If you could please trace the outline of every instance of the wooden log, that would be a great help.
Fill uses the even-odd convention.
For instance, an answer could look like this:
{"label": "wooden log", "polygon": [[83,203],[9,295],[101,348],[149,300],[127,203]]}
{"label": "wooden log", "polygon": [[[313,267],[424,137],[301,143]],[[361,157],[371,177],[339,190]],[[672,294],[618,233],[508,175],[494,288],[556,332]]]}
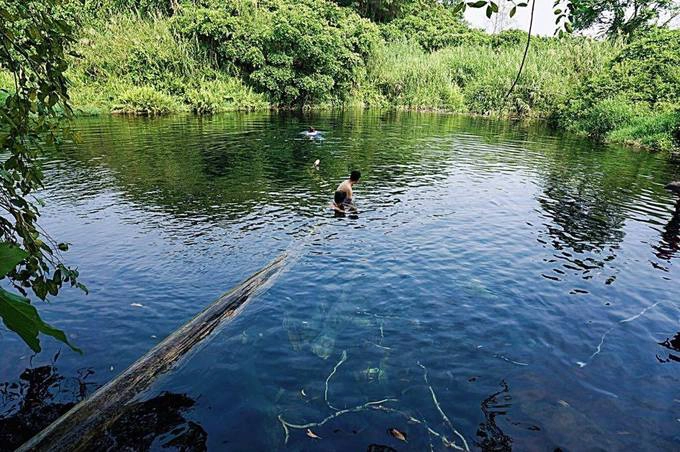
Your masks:
{"label": "wooden log", "polygon": [[226,320],[231,319],[280,272],[286,261],[285,254],[271,262],[262,269],[225,294],[156,346],[113,380],[82,401],[20,447],[17,451],[34,451],[63,450],[73,451],[96,450],[96,438],[124,413],[126,405],[142,392],[150,387],[155,380],[174,366],[190,351],[198,345]]}

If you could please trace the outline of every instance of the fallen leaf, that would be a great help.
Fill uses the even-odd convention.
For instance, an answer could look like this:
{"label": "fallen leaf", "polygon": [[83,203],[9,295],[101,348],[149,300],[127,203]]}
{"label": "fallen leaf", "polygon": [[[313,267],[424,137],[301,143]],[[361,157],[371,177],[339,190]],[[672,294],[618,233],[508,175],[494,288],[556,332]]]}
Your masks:
{"label": "fallen leaf", "polygon": [[395,428],[389,428],[388,431],[389,434],[398,440],[406,442],[407,440],[407,434]]}
{"label": "fallen leaf", "polygon": [[304,390],[303,388],[300,392],[302,396],[306,397],[307,395]]}
{"label": "fallen leaf", "polygon": [[143,305],[139,303],[131,303],[131,305],[129,306],[136,307],[143,307]]}
{"label": "fallen leaf", "polygon": [[306,432],[307,436],[314,439],[321,439],[321,437],[315,434],[311,429],[307,429]]}

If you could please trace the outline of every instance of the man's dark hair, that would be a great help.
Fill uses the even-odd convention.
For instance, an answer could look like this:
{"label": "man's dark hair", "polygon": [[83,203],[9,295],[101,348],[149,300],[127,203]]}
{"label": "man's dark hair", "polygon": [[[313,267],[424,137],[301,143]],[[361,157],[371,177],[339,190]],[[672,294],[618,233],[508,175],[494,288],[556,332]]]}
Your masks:
{"label": "man's dark hair", "polygon": [[345,200],[347,195],[346,194],[344,191],[336,191],[334,197],[334,201],[336,205],[340,206]]}
{"label": "man's dark hair", "polygon": [[350,181],[356,182],[360,179],[361,175],[360,171],[355,170],[351,172],[350,177]]}

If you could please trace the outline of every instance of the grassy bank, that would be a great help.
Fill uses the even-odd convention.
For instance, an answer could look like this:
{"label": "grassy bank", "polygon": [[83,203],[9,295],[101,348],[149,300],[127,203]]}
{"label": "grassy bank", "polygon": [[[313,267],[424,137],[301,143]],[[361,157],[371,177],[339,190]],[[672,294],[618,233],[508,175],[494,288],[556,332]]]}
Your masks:
{"label": "grassy bank", "polygon": [[[511,95],[505,98],[522,58],[525,33],[513,31],[491,36],[469,28],[456,13],[435,1],[419,0],[390,20],[375,22],[359,16],[352,9],[324,0],[240,0],[185,2],[177,13],[159,9],[153,0],[140,2],[124,1],[88,3],[83,7],[70,2],[71,14],[80,18],[70,73],[72,104],[82,113],[161,114],[184,111],[202,114],[281,108],[387,108],[442,111],[550,121],[554,126],[605,141],[632,144],[663,150],[678,149],[680,138],[680,31],[657,30],[626,44],[616,41],[598,41],[581,37],[534,38],[523,74]],[[0,84],[11,90],[11,81],[0,74]]]}

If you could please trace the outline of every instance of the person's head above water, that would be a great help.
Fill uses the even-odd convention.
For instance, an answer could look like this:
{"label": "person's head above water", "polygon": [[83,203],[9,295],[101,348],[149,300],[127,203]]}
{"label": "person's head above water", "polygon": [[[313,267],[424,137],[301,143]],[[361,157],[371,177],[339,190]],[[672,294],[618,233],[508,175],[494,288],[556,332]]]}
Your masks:
{"label": "person's head above water", "polygon": [[308,131],[309,133],[313,133],[316,132],[316,129],[310,126],[309,128],[308,126]]}
{"label": "person's head above water", "polygon": [[355,170],[351,172],[349,179],[351,183],[354,183],[358,182],[361,176],[361,174],[359,171]]}

